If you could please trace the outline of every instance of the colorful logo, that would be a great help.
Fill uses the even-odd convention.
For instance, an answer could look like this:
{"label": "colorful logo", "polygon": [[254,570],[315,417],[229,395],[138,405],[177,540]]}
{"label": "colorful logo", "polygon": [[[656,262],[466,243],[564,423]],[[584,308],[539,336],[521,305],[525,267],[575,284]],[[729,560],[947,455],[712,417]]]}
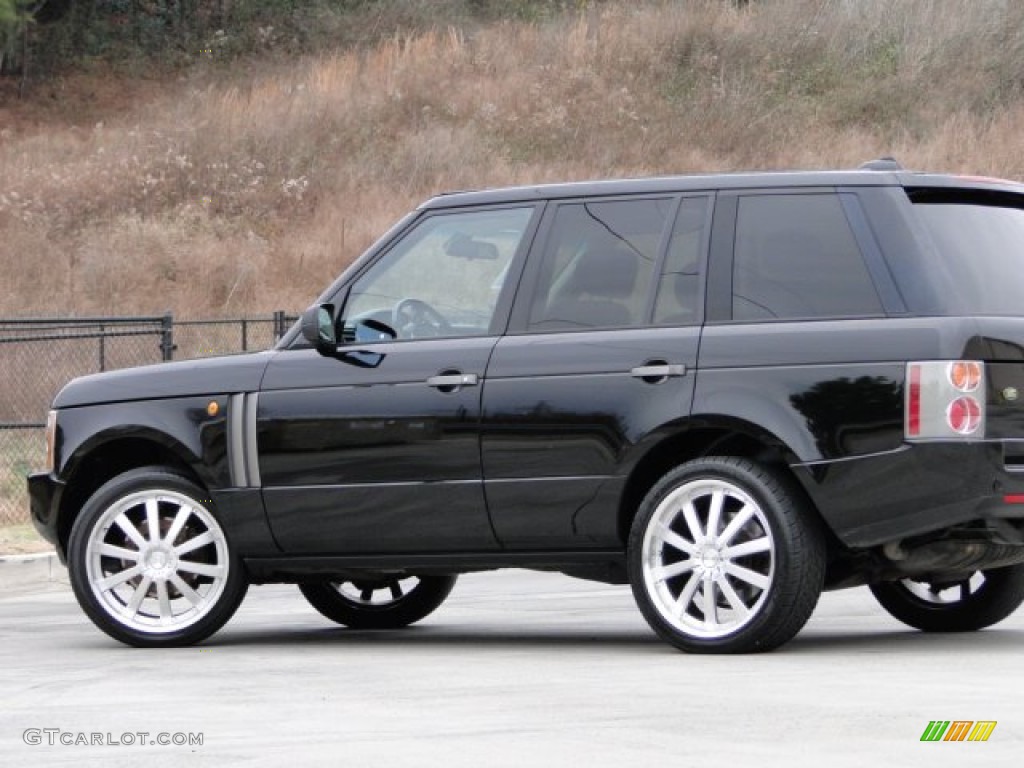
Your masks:
{"label": "colorful logo", "polygon": [[997,725],[997,721],[930,721],[919,741],[987,741]]}

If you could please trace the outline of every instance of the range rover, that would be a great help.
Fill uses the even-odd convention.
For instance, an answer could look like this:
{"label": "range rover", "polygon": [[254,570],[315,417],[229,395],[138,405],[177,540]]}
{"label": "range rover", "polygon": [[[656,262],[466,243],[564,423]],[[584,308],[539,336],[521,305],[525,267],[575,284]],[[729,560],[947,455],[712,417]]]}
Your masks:
{"label": "range rover", "polygon": [[890,615],[923,631],[969,631],[1010,616],[1024,599],[1024,185],[999,180],[909,172],[885,158],[853,171],[735,174],[598,181],[447,194],[427,201],[399,222],[337,279],[272,351],[170,363],[79,378],[58,393],[48,420],[48,467],[28,479],[34,523],[68,565],[74,591],[85,613],[108,635],[136,646],[172,646],[200,642],[228,621],[251,584],[291,581],[326,618],[355,629],[394,629],[421,620],[442,604],[460,573],[508,567],[538,569],[630,586],[643,616],[665,641],[687,652],[763,652],[787,642],[806,624],[822,591],[867,584]]}

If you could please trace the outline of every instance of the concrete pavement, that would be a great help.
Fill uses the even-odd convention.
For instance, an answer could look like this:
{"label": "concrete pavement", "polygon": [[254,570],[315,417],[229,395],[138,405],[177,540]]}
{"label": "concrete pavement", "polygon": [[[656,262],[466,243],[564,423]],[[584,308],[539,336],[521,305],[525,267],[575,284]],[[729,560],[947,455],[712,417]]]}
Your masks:
{"label": "concrete pavement", "polygon": [[[682,655],[657,640],[643,622],[627,589],[520,570],[465,576],[442,609],[416,627],[399,632],[357,632],[333,626],[307,606],[293,586],[254,587],[236,617],[204,646],[147,652],[121,646],[92,628],[65,587],[0,600],[0,754],[5,764],[148,766],[436,766],[445,768],[507,766],[740,765],[814,767],[1017,765],[1024,741],[1024,613],[984,632],[957,636],[929,636],[904,628],[881,612],[865,589],[826,594],[807,628],[781,651],[761,656],[703,657]],[[997,720],[993,735],[986,743],[922,743],[919,738],[930,720]],[[143,731],[151,742],[159,734],[202,734],[203,745],[122,744],[122,736]],[[63,746],[59,739],[79,740],[106,737],[106,744]],[[45,729],[58,741],[47,745]]]}
{"label": "concrete pavement", "polygon": [[17,555],[0,555],[0,598],[44,590],[56,584],[68,584],[67,570],[59,561],[55,552],[44,553]]}

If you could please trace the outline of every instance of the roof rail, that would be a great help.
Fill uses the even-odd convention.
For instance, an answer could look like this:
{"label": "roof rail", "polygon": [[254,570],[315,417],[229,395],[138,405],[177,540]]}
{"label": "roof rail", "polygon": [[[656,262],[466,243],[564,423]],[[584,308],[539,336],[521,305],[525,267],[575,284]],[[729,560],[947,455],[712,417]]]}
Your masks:
{"label": "roof rail", "polygon": [[904,170],[903,166],[894,158],[890,156],[885,156],[880,158],[866,162],[859,166],[859,169],[864,170],[887,171],[900,171]]}

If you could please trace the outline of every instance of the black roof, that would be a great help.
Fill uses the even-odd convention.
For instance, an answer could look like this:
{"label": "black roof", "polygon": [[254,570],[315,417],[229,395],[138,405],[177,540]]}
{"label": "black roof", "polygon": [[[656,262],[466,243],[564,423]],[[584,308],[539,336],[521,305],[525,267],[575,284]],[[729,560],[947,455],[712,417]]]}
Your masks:
{"label": "black roof", "polygon": [[753,172],[600,180],[455,192],[440,195],[424,202],[419,208],[426,209],[521,202],[550,199],[637,194],[660,194],[723,190],[786,188],[881,186],[928,187],[964,187],[1024,194],[1024,185],[1014,182],[988,178],[919,173],[903,171],[846,170],[839,171]]}

